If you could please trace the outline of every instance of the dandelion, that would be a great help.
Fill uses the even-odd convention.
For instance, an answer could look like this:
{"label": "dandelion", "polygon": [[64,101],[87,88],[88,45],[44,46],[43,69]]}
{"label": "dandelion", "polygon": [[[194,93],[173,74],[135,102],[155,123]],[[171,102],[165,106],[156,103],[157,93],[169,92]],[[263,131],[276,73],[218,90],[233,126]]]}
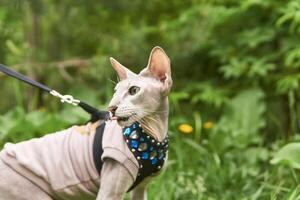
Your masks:
{"label": "dandelion", "polygon": [[187,124],[181,124],[179,127],[179,129],[182,133],[187,134],[189,134],[193,132],[193,127],[191,125]]}
{"label": "dandelion", "polygon": [[205,130],[206,129],[211,129],[213,126],[213,122],[209,121],[208,121],[206,122],[205,122],[203,126]]}

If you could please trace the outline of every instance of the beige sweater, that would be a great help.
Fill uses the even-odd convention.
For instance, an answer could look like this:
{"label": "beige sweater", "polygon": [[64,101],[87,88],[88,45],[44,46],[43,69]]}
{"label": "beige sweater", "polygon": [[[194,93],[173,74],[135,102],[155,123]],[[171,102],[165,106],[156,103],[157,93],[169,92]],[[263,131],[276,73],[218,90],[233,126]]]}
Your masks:
{"label": "beige sweater", "polygon": [[[17,172],[36,184],[53,197],[60,199],[67,199],[73,197],[80,197],[87,200],[95,198],[98,192],[100,184],[100,177],[95,167],[92,150],[95,130],[98,124],[89,124],[82,126],[74,126],[65,130],[51,134],[46,135],[43,137],[15,144],[7,143],[4,148],[0,153],[0,158],[8,165]],[[112,158],[123,164],[132,176],[134,180],[138,171],[138,163],[128,148],[123,138],[121,127],[114,121],[107,121],[103,137],[103,148],[102,161],[106,158]]]}

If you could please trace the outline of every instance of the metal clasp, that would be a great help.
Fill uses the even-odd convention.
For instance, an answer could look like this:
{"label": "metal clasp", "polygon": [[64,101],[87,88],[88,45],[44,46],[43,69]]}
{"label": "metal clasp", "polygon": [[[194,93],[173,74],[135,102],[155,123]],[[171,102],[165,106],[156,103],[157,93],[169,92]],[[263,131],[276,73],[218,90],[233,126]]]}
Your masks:
{"label": "metal clasp", "polygon": [[50,93],[52,95],[61,99],[59,100],[63,103],[65,102],[73,105],[76,106],[80,103],[80,100],[74,99],[74,97],[70,95],[63,95],[58,92],[54,90],[51,90]]}

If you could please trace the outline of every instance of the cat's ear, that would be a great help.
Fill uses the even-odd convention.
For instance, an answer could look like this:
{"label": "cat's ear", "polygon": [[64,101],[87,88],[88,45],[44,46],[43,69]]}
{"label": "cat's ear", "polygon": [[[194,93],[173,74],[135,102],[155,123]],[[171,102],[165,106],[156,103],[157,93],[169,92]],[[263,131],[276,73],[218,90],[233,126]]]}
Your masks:
{"label": "cat's ear", "polygon": [[135,76],[137,75],[125,67],[116,60],[114,58],[110,57],[110,61],[112,66],[116,72],[118,76],[121,79],[119,80],[123,80],[131,76]]}
{"label": "cat's ear", "polygon": [[171,71],[170,60],[169,58],[161,47],[160,47],[157,46],[153,48],[150,54],[150,55],[147,68],[151,74],[152,75],[156,78],[163,82],[167,77],[167,75],[171,76]]}
{"label": "cat's ear", "polygon": [[171,67],[170,60],[169,58],[161,47],[155,46],[152,50],[149,58],[148,65],[145,69],[141,71],[140,75],[143,76],[151,76],[157,79],[163,83],[163,90],[168,93],[170,90],[172,85],[171,72]]}

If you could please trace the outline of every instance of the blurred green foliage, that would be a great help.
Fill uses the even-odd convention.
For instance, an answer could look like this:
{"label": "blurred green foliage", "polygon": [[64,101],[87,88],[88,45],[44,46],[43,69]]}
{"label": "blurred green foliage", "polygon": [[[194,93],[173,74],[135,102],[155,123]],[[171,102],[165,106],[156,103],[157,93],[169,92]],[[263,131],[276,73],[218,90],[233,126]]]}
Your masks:
{"label": "blurred green foliage", "polygon": [[[296,0],[246,0],[242,1],[234,0],[141,1],[135,0],[128,1],[84,0],[73,1],[39,0],[5,0],[0,2],[0,61],[23,73],[64,93],[69,93],[103,109],[111,97],[116,77],[108,63],[109,55],[117,58],[121,63],[137,72],[145,66],[151,48],[156,45],[162,46],[172,59],[172,74],[174,81],[174,88],[170,98],[171,107],[170,118],[171,145],[168,168],[166,172],[152,183],[149,189],[149,199],[296,199],[300,199],[299,173],[299,156],[300,108],[299,104],[300,94],[300,2]],[[0,144],[7,142],[16,142],[65,128],[76,123],[83,123],[89,118],[85,113],[68,105],[62,105],[56,100],[31,87],[7,77],[0,75],[0,89],[1,93],[0,110]],[[193,128],[193,133],[181,133],[177,127],[181,124],[190,124]]]}

